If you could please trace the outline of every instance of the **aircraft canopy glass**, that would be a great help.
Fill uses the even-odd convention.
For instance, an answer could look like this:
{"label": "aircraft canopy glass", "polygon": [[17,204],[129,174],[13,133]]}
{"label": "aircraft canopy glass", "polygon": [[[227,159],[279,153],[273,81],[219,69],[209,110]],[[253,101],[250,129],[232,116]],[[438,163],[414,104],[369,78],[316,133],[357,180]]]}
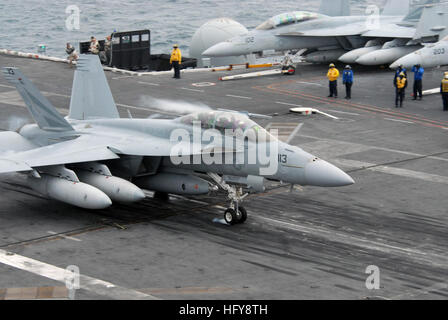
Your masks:
{"label": "aircraft canopy glass", "polygon": [[[243,114],[221,111],[207,111],[179,117],[178,121],[188,126],[193,125],[194,122],[201,122],[201,129],[215,129],[225,134],[226,134],[226,129],[235,130],[241,129],[245,133],[248,129],[253,129],[253,133],[256,134],[264,140],[270,141],[274,141],[277,139],[270,134],[262,127]],[[249,139],[252,140],[250,135],[248,135]],[[227,133],[228,135],[231,131]]]}
{"label": "aircraft canopy glass", "polygon": [[297,12],[284,13],[273,17],[269,19],[257,27],[256,30],[268,30],[283,26],[289,25],[316,19],[322,16],[321,14],[311,12],[301,11],[295,11]]}

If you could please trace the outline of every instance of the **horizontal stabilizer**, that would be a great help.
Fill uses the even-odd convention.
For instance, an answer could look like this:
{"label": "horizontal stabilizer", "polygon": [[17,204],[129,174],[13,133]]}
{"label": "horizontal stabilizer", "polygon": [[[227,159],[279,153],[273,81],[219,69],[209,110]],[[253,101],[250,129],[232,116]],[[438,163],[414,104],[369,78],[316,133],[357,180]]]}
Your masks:
{"label": "horizontal stabilizer", "polygon": [[70,106],[69,118],[79,120],[105,118],[119,118],[119,114],[98,56],[96,55],[80,55],[77,61],[77,69],[74,76]]}
{"label": "horizontal stabilizer", "polygon": [[32,83],[32,82],[25,77],[19,69],[11,67],[5,67],[3,71],[5,79],[15,86],[25,103],[31,115],[41,129],[49,131],[58,131],[62,132],[67,131],[72,131],[73,129],[69,123],[60,115],[54,107],[40,92]]}

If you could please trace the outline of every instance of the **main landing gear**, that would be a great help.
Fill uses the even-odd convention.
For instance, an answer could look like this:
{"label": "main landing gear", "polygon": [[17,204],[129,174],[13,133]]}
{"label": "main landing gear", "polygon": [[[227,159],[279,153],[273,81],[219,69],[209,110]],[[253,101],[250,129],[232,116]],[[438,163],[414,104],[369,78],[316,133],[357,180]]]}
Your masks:
{"label": "main landing gear", "polygon": [[230,207],[224,211],[224,219],[227,224],[231,225],[240,224],[244,223],[247,219],[247,212],[245,208],[239,205],[248,194],[244,194],[241,187],[232,186],[228,184],[218,175],[214,173],[207,173],[216,183],[219,186],[223,189],[228,192],[228,197],[230,201]]}

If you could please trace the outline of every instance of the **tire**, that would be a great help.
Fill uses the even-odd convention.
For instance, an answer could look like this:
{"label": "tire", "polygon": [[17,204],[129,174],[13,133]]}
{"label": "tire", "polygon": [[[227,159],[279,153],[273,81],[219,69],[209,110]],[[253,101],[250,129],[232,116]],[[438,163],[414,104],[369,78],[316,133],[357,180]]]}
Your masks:
{"label": "tire", "polygon": [[237,215],[234,209],[229,208],[229,209],[226,210],[224,214],[224,219],[228,225],[234,225],[239,222],[238,221]]}
{"label": "tire", "polygon": [[238,222],[239,224],[243,224],[247,219],[247,212],[245,208],[240,206],[238,208],[238,215],[237,213]]}

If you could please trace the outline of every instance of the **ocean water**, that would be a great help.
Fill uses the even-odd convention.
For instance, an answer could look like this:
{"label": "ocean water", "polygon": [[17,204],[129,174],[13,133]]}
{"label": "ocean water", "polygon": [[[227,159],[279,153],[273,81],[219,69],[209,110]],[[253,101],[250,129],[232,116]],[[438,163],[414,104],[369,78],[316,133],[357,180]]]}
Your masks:
{"label": "ocean water", "polygon": [[[31,0],[0,0],[0,49],[10,49],[28,52],[37,52],[38,45],[43,44],[47,46],[47,54],[52,56],[65,57],[65,42],[71,42],[77,49],[79,41],[89,41],[91,34],[102,40],[113,31],[127,31],[147,28],[151,30],[152,53],[169,53],[173,43],[178,43],[184,54],[188,55],[189,44],[194,33],[201,25],[211,19],[222,17],[227,17],[237,21],[249,29],[253,28],[272,16],[285,12],[299,10],[318,11],[320,0],[164,0],[129,0],[125,1],[111,0],[87,0],[71,1],[61,0],[57,1]],[[79,30],[67,30],[66,21],[70,15],[66,12],[66,8],[74,4],[80,11],[80,21]],[[381,4],[384,0],[353,0],[355,5],[360,6],[376,2]]]}

